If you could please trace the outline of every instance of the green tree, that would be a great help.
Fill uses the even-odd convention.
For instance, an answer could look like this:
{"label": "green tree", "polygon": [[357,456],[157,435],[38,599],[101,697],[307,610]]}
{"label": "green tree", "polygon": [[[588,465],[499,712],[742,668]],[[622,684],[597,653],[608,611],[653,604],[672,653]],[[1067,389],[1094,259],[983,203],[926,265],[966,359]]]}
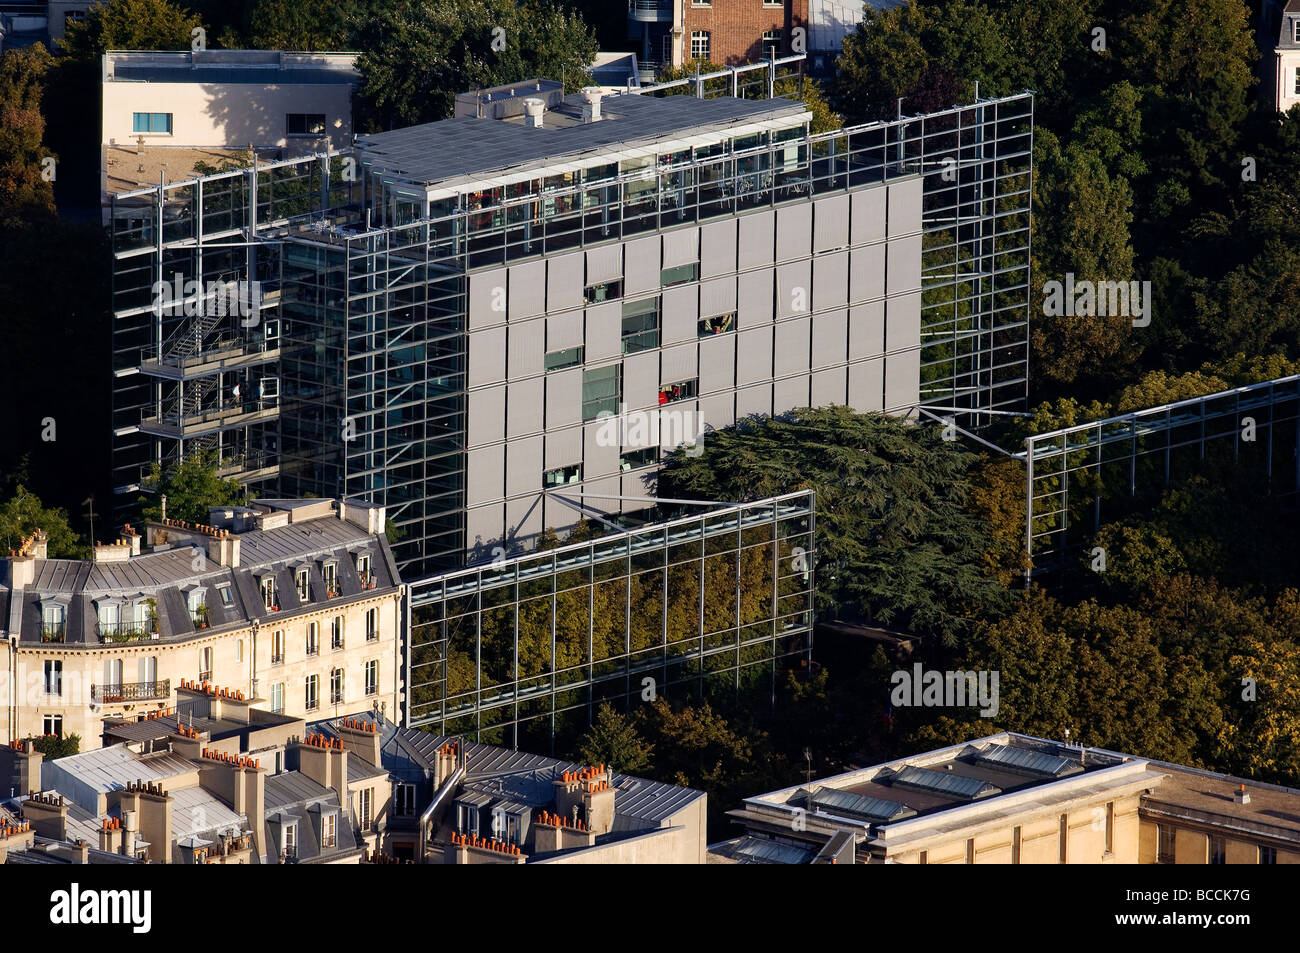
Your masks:
{"label": "green tree", "polygon": [[655,774],[662,779],[712,792],[732,785],[748,771],[753,750],[751,740],[735,732],[724,718],[716,712],[707,701],[676,708],[662,698],[639,711],[639,724],[647,736],[655,740],[658,754]]}
{"label": "green tree", "polygon": [[47,735],[29,738],[33,750],[41,752],[47,760],[51,761],[79,753],[81,738],[77,733],[72,733],[65,736]]}
{"label": "green tree", "polygon": [[[1124,177],[1112,177],[1098,153],[1073,145],[1063,147],[1053,133],[1041,131],[1035,141],[1037,173],[1034,180],[1035,236],[1033,271],[1045,281],[1064,282],[1067,274],[1073,274],[1076,281],[1130,281],[1133,275],[1135,259],[1128,228],[1132,220],[1132,190]],[[1031,322],[1031,360],[1039,376],[1052,384],[1071,384],[1079,378],[1100,375],[1116,378],[1124,371],[1132,352],[1124,351],[1132,326],[1132,317],[1055,314]]]}
{"label": "green tree", "polygon": [[95,60],[107,50],[191,50],[192,30],[203,26],[198,16],[171,0],[109,0],[90,6],[83,21],[69,21],[64,40],[60,41],[65,52],[74,60]]}
{"label": "green tree", "polygon": [[167,518],[193,522],[206,522],[209,516],[209,508],[241,503],[244,498],[244,489],[236,480],[220,478],[215,465],[207,455],[195,453],[188,456],[178,464],[165,470],[155,463],[144,482],[151,495],[138,498],[145,520],[157,520],[161,518],[161,496],[167,495]]}
{"label": "green tree", "polygon": [[16,489],[14,496],[0,506],[0,538],[6,551],[17,549],[21,540],[40,528],[48,538],[48,557],[53,558],[86,558],[90,551],[69,525],[66,511],[60,508],[46,508],[38,497],[19,485]]}
{"label": "green tree", "polygon": [[593,722],[579,742],[578,751],[579,758],[586,764],[604,764],[621,773],[636,774],[650,768],[654,747],[642,738],[631,718],[615,710],[607,703],[602,703]]}
{"label": "green tree", "polygon": [[983,570],[983,554],[993,544],[987,527],[966,509],[967,476],[977,458],[942,440],[938,430],[880,414],[857,414],[845,406],[797,410],[778,418],[760,418],[709,434],[699,457],[673,453],[660,477],[662,495],[715,500],[752,500],[811,487],[817,492],[817,595],[822,613],[862,617],[934,637],[951,646],[969,629],[970,619],[999,614],[1005,593]]}
{"label": "green tree", "polygon": [[20,229],[38,220],[48,221],[55,213],[53,189],[44,172],[43,160],[53,157],[44,145],[45,123],[41,108],[45,77],[52,65],[53,59],[41,44],[29,48],[6,50],[0,58],[0,232],[7,233]]}
{"label": "green tree", "polygon": [[315,0],[311,3],[303,3],[298,0],[257,0],[252,12],[251,23],[253,45],[258,48],[309,51],[338,51],[348,49],[355,24],[382,6],[382,0]]}
{"label": "green tree", "polygon": [[512,0],[403,0],[367,17],[357,35],[363,96],[383,129],[429,122],[452,116],[457,92],[490,87],[537,77],[560,79],[569,90],[589,84],[587,69],[598,52],[594,34],[578,15],[543,0],[526,0],[518,5]]}

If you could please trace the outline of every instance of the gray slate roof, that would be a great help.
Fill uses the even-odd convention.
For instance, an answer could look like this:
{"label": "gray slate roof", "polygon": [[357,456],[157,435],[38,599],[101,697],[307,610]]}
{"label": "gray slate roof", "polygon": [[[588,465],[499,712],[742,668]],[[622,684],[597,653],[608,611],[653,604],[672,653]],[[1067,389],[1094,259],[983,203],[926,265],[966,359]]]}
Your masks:
{"label": "gray slate roof", "polygon": [[[335,559],[340,602],[364,593],[354,562],[355,554],[369,552],[376,593],[401,583],[386,540],[381,534],[372,535],[352,522],[334,517],[322,517],[271,529],[240,534],[240,567],[231,569],[206,560],[203,572],[194,571],[195,550],[188,540],[123,561],[98,563],[59,559],[36,560],[34,582],[13,599],[10,562],[0,560],[0,628],[21,632],[21,641],[41,641],[43,600],[57,601],[65,606],[65,645],[99,646],[97,598],[125,599],[120,611],[124,622],[132,618],[135,600],[155,598],[159,639],[179,639],[210,634],[224,626],[244,626],[252,619],[279,620],[306,607],[298,600],[294,572],[299,567],[309,570],[309,606],[330,601],[321,568],[324,560]],[[206,588],[203,600],[209,611],[209,630],[196,629],[189,611],[187,593],[193,585]],[[274,575],[281,611],[267,610],[260,596],[260,576]],[[232,605],[223,606],[217,587],[229,587]],[[288,501],[287,507],[313,504],[319,501]]]}
{"label": "gray slate roof", "polygon": [[[516,802],[536,808],[549,806],[555,800],[552,783],[566,771],[577,771],[586,766],[532,753],[472,742],[411,728],[402,728],[368,714],[357,719],[378,723],[381,736],[381,762],[395,779],[421,785],[433,770],[437,751],[448,741],[459,741],[464,748],[466,772],[462,790],[472,795],[486,795],[491,802]],[[656,829],[691,803],[706,795],[699,790],[613,773],[611,780],[616,789],[614,823],[611,833],[619,836]],[[312,724],[309,729],[338,738],[332,722],[324,721]]]}

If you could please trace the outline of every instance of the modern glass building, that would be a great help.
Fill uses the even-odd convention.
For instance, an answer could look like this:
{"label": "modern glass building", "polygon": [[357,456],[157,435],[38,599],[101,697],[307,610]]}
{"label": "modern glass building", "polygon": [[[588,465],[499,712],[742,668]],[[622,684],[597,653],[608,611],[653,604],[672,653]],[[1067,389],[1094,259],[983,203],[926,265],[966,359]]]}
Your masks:
{"label": "modern glass building", "polygon": [[596,705],[607,700],[619,706],[678,695],[774,698],[779,668],[811,653],[814,502],[811,490],[738,506],[706,508],[690,516],[412,583],[407,659],[405,724],[509,746],[543,749],[564,725],[587,724]]}
{"label": "modern glass building", "polygon": [[623,524],[653,504],[654,475],[661,452],[745,417],[833,403],[906,415],[922,404],[963,408],[966,427],[982,424],[981,410],[1022,406],[1026,391],[1032,97],[1025,94],[916,117],[812,135],[804,105],[784,98],[563,94],[558,84],[538,81],[460,98],[458,118],[359,138],[349,151],[230,171],[118,195],[111,209],[114,264],[115,480],[124,504],[132,503],[149,468],[202,450],[260,495],[364,498],[385,507],[400,536],[393,549],[406,578],[519,555],[547,528],[571,525],[584,511]]}

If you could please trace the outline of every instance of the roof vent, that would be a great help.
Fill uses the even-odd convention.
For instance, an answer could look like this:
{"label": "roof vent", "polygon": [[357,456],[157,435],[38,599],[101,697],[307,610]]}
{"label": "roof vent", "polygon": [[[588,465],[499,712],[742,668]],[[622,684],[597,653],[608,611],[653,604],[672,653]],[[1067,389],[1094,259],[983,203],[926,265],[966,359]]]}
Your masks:
{"label": "roof vent", "polygon": [[601,121],[601,107],[602,91],[600,87],[592,86],[582,88],[583,111],[582,115],[584,124]]}
{"label": "roof vent", "polygon": [[535,98],[527,98],[525,104],[524,125],[529,128],[543,128],[544,124],[545,101]]}

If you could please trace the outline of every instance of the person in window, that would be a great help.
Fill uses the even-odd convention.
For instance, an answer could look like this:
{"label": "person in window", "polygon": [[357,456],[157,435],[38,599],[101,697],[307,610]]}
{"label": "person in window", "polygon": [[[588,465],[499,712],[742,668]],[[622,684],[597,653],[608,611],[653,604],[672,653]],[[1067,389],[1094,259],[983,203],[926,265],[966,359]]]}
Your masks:
{"label": "person in window", "polygon": [[658,397],[658,404],[663,405],[667,403],[669,399],[667,391],[660,390]]}

